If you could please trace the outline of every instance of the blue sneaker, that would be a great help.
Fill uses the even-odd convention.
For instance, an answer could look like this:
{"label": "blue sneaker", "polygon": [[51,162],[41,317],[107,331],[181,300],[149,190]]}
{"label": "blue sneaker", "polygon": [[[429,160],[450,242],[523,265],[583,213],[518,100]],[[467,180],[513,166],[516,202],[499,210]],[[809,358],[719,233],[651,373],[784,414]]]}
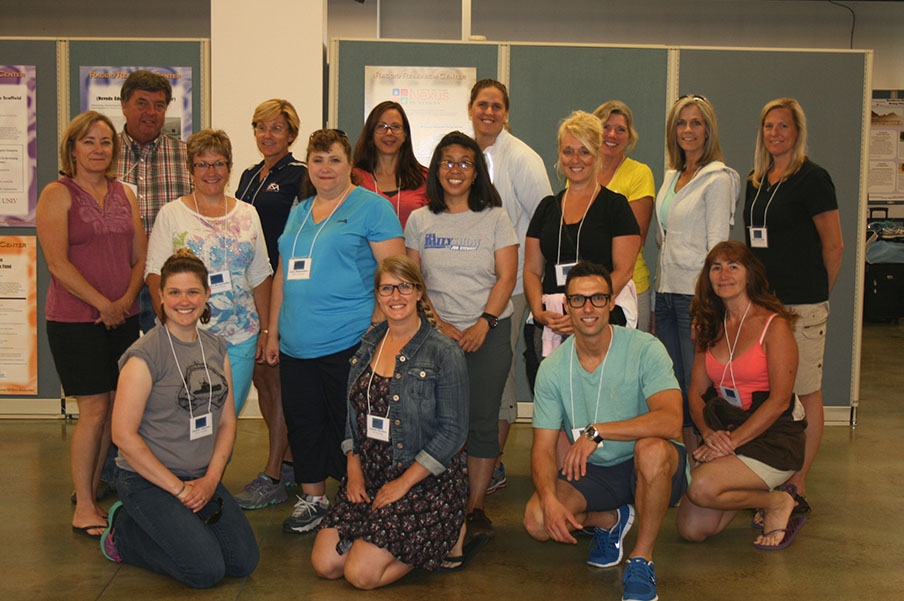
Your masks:
{"label": "blue sneaker", "polygon": [[658,597],[656,585],[656,579],[653,562],[649,562],[641,557],[634,557],[627,560],[623,577],[624,591],[622,601],[657,601]]}
{"label": "blue sneaker", "polygon": [[633,505],[623,505],[617,509],[618,521],[609,531],[596,527],[587,562],[591,566],[603,568],[613,567],[619,564],[623,556],[623,540],[633,524],[635,513]]}

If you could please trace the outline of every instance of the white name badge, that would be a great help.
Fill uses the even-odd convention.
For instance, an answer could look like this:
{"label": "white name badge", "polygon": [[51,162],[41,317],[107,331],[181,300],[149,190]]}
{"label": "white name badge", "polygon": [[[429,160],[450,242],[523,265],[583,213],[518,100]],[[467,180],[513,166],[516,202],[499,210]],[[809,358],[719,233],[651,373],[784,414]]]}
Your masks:
{"label": "white name badge", "polygon": [[136,198],[137,200],[138,196],[138,188],[136,184],[128,183],[129,182],[124,182],[120,180],[123,186],[124,186],[128,188],[132,191]]}
{"label": "white name badge", "polygon": [[766,227],[749,227],[750,242],[751,248],[768,248],[768,236]]}
{"label": "white name badge", "polygon": [[719,387],[721,396],[732,405],[741,408],[742,404],[739,392],[737,389],[732,388],[720,385]]}
{"label": "white name badge", "polygon": [[289,264],[287,272],[287,280],[306,280],[310,279],[312,259],[309,257],[307,258],[293,258],[289,260]]}
{"label": "white name badge", "polygon": [[573,263],[557,264],[555,266],[555,271],[557,283],[558,286],[564,286],[566,283],[566,279],[567,275],[571,268],[578,264],[575,262],[571,262]]}
{"label": "white name badge", "polygon": [[217,272],[209,273],[209,285],[211,294],[214,294],[231,291],[231,279],[229,271]]}
{"label": "white name badge", "polygon": [[366,418],[367,420],[367,437],[373,439],[388,442],[389,440],[389,420],[384,417],[368,414]]}
{"label": "white name badge", "polygon": [[194,440],[209,436],[213,433],[213,418],[212,413],[207,413],[202,415],[193,417],[190,421],[190,440]]}
{"label": "white name badge", "polygon": [[[584,429],[582,428],[572,428],[572,435],[575,442],[583,437],[583,433]],[[597,448],[604,448],[604,441],[600,441],[597,445]]]}

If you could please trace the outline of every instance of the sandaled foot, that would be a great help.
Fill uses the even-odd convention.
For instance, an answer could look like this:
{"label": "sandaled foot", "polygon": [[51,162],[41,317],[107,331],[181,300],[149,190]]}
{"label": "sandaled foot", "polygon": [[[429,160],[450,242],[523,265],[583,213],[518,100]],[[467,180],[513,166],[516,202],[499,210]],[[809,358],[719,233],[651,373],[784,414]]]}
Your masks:
{"label": "sandaled foot", "polygon": [[468,562],[489,542],[490,538],[486,533],[478,533],[469,540],[463,547],[461,555],[451,556],[447,556],[439,568],[444,571],[457,571],[463,569]]}
{"label": "sandaled foot", "polygon": [[107,527],[105,523],[104,525],[90,525],[81,527],[73,525],[72,528],[73,532],[80,535],[95,539],[100,539]]}
{"label": "sandaled foot", "polygon": [[802,527],[806,522],[806,516],[790,516],[786,527],[765,532],[756,539],[752,544],[757,548],[763,550],[781,550],[786,548],[792,544]]}

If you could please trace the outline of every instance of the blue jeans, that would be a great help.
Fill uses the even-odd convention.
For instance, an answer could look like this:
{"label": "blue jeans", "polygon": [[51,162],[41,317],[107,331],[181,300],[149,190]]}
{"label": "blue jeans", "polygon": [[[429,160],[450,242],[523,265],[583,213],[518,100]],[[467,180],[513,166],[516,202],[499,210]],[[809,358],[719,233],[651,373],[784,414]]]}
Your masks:
{"label": "blue jeans", "polygon": [[145,334],[156,325],[156,314],[152,302],[150,293],[146,285],[141,288],[138,299],[139,305],[139,326],[142,333]]}
{"label": "blue jeans", "polygon": [[655,299],[655,315],[656,335],[665,347],[673,363],[673,368],[681,390],[684,409],[684,426],[692,425],[688,406],[687,393],[690,381],[695,352],[694,345],[691,339],[691,327],[690,306],[693,295],[657,292]]}
{"label": "blue jeans", "polygon": [[[210,502],[196,515],[172,495],[136,473],[120,469],[117,478],[117,488],[124,507],[116,513],[114,539],[123,562],[170,576],[194,588],[209,588],[218,583],[224,576],[243,577],[252,573],[259,562],[259,548],[249,522],[227,489],[219,483]],[[217,498],[223,501],[220,518],[206,525],[203,519],[210,519],[218,510]]]}

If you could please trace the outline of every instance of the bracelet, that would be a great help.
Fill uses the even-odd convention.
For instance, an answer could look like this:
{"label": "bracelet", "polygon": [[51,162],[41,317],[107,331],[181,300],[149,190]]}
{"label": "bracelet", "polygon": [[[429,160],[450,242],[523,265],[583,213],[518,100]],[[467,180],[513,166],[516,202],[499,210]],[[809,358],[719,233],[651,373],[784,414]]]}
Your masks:
{"label": "bracelet", "polygon": [[182,487],[179,492],[174,496],[178,499],[179,499],[183,492],[184,492],[186,488],[186,484],[183,480],[182,483]]}
{"label": "bracelet", "polygon": [[269,329],[260,329],[261,333],[268,335],[270,334]]}

